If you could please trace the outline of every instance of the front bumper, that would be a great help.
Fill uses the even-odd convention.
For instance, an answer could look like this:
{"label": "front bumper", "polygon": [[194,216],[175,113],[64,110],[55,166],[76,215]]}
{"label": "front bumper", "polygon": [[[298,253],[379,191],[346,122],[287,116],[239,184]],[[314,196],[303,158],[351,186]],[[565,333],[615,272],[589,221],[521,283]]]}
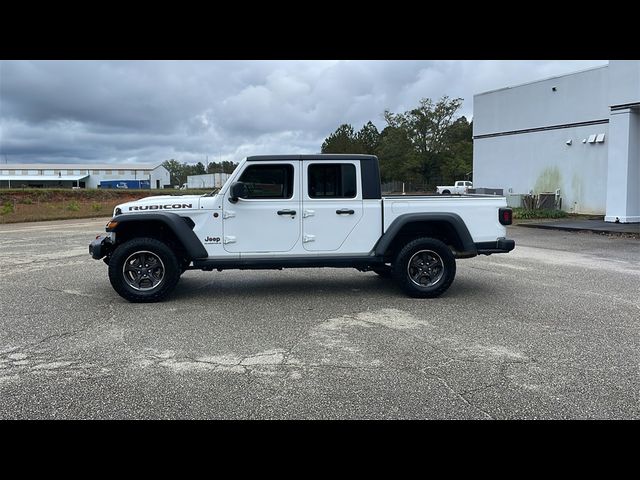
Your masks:
{"label": "front bumper", "polygon": [[99,260],[109,254],[113,246],[111,233],[106,235],[101,235],[91,242],[89,246],[89,252],[93,259]]}
{"label": "front bumper", "polygon": [[507,253],[511,251],[515,248],[515,241],[511,239],[503,238],[499,238],[494,242],[484,242],[476,243],[476,248],[478,254],[490,255],[494,253]]}

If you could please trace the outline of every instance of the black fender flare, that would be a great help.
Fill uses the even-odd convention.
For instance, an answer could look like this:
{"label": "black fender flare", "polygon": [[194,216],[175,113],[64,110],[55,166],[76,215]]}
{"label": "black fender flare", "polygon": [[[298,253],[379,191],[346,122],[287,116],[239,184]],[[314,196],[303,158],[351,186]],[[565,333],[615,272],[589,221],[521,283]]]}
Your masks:
{"label": "black fender flare", "polygon": [[163,224],[172,231],[183,246],[191,259],[199,259],[208,257],[208,253],[194,232],[181,216],[175,213],[169,212],[156,212],[152,213],[129,213],[117,215],[110,221],[118,223],[112,228],[107,228],[107,232],[117,232],[123,229],[124,226],[132,224],[139,225],[146,222],[159,222]]}
{"label": "black fender flare", "polygon": [[422,223],[443,222],[449,224],[457,234],[462,246],[462,251],[458,252],[458,256],[473,256],[477,255],[477,251],[476,246],[463,219],[458,214],[450,212],[436,212],[432,213],[414,213],[404,214],[397,217],[378,241],[374,247],[375,256],[383,256],[395,238],[404,226],[410,223]]}

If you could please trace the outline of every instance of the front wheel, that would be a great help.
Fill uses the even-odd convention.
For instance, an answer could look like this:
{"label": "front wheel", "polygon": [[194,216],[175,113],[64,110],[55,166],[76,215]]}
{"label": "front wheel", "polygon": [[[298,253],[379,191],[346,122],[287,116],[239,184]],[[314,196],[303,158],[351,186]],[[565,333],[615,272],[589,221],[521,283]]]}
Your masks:
{"label": "front wheel", "polygon": [[447,290],[455,278],[456,268],[455,258],[449,247],[440,240],[424,237],[412,241],[405,245],[396,257],[393,270],[394,279],[409,296],[421,298],[431,298],[439,296]]}
{"label": "front wheel", "polygon": [[116,248],[109,261],[109,277],[111,284],[118,294],[130,302],[158,302],[167,297],[175,287],[180,277],[181,269],[176,256],[168,246],[161,241],[151,238],[135,238],[124,243]]}

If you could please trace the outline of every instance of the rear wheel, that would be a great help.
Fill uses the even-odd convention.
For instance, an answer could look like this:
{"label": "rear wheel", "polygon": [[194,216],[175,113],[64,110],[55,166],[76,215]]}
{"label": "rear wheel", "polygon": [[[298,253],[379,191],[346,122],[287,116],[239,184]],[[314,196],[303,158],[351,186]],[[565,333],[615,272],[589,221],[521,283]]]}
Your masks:
{"label": "rear wheel", "polygon": [[161,241],[151,238],[135,238],[124,243],[116,248],[109,261],[109,278],[113,287],[119,295],[131,302],[159,302],[168,296],[174,288],[180,277],[181,269],[176,257],[170,248]]}
{"label": "rear wheel", "polygon": [[421,298],[431,298],[439,296],[447,290],[455,278],[456,268],[455,258],[448,246],[439,240],[431,238],[423,237],[412,241],[405,245],[398,254],[394,263],[393,274],[394,278],[405,292],[410,296]]}

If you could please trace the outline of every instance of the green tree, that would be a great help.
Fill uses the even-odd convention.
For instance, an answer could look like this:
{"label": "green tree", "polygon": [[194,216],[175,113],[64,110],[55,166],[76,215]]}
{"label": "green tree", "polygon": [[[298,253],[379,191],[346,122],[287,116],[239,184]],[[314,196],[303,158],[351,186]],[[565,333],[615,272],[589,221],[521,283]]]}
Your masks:
{"label": "green tree", "polygon": [[369,120],[355,136],[356,143],[363,149],[359,153],[369,154],[374,155],[378,148],[380,140],[380,134],[376,126]]}
{"label": "green tree", "polygon": [[[186,182],[186,178],[184,175],[184,167],[181,163],[174,159],[163,161],[162,165],[169,171],[170,175],[170,181],[172,185],[182,185],[182,183]],[[183,182],[183,177],[185,178]]]}
{"label": "green tree", "polygon": [[363,148],[360,144],[355,133],[353,126],[349,124],[343,124],[338,127],[335,132],[329,135],[322,144],[321,151],[323,153],[362,153]]}
{"label": "green tree", "polygon": [[213,162],[209,163],[207,173],[225,173],[229,174],[233,172],[236,168],[237,164],[231,161],[224,161],[220,162]]}
{"label": "green tree", "polygon": [[463,180],[469,178],[467,175],[472,171],[473,157],[473,153],[472,124],[467,121],[466,117],[462,116],[452,124],[447,133],[447,150],[443,153],[440,165],[440,170],[444,183],[449,184],[457,180]]}
{"label": "green tree", "polygon": [[410,159],[414,159],[415,153],[412,144],[405,131],[401,128],[388,126],[381,133],[376,151],[380,164],[381,181],[385,182],[395,180],[404,180],[408,181],[410,177],[416,176],[410,170]]}
{"label": "green tree", "polygon": [[193,171],[192,175],[197,175],[206,174],[206,170],[204,165],[202,162],[198,162],[194,167],[192,171]]}
{"label": "green tree", "polygon": [[322,153],[363,153],[376,154],[380,161],[381,176],[383,181],[398,180],[406,182],[426,184],[432,189],[438,181],[465,179],[472,168],[473,145],[472,140],[472,124],[464,117],[454,118],[462,104],[462,99],[445,96],[435,103],[429,98],[420,99],[418,107],[402,113],[393,113],[388,110],[383,113],[387,125],[380,134],[372,122],[367,122],[357,134],[350,124],[341,124],[322,144]]}
{"label": "green tree", "polygon": [[438,158],[448,147],[448,137],[447,133],[453,122],[453,117],[462,104],[462,99],[458,98],[452,99],[445,95],[436,104],[429,98],[422,98],[418,107],[405,113],[395,114],[389,111],[384,111],[384,116],[389,126],[404,130],[412,144],[417,156],[412,161],[411,170],[419,174],[425,182],[431,184],[434,176],[438,174],[436,166]]}

